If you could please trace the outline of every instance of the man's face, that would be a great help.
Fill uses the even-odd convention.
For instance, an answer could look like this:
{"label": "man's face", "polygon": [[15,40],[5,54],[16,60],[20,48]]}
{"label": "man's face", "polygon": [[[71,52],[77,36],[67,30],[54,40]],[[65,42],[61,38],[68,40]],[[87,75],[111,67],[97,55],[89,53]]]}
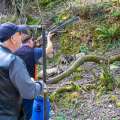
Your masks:
{"label": "man's face", "polygon": [[29,45],[32,49],[34,46],[34,42],[32,37],[29,41]]}
{"label": "man's face", "polygon": [[14,34],[11,38],[11,40],[15,50],[21,47],[22,43],[22,38],[23,34],[18,32]]}

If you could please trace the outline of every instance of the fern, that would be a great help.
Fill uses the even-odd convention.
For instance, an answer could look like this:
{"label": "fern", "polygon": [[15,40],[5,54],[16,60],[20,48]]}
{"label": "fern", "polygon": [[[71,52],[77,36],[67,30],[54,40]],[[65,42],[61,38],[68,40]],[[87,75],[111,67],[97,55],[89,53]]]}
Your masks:
{"label": "fern", "polygon": [[111,42],[118,39],[120,36],[120,30],[119,25],[115,24],[114,23],[111,27],[105,26],[101,26],[97,28],[96,27],[96,31],[98,34],[98,39],[107,40],[109,40]]}
{"label": "fern", "polygon": [[102,72],[100,78],[100,85],[106,89],[107,90],[112,90],[114,87],[114,83],[115,85],[114,80],[114,79],[110,71],[110,67],[109,69],[108,65],[104,64],[105,65],[101,65],[102,69]]}
{"label": "fern", "polygon": [[111,13],[112,17],[120,17],[120,11],[119,10],[115,10],[117,11],[114,11]]}

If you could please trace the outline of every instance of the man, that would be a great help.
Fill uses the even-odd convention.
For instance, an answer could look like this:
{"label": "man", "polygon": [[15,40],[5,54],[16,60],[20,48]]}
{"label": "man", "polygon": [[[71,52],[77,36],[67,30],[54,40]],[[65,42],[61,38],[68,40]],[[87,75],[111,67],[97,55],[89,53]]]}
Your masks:
{"label": "man", "polygon": [[[39,60],[42,56],[43,51],[42,48],[34,47],[34,42],[35,42],[33,37],[32,37],[28,35],[24,35],[22,42],[23,43],[21,48],[17,49],[17,51],[15,51],[16,56],[17,55],[24,60],[25,63],[28,71],[30,75],[30,76],[34,78],[35,76],[35,69],[34,67],[36,63],[37,65]],[[53,46],[51,40],[50,40],[53,34],[49,33],[48,34],[47,39],[46,54],[47,55],[48,55],[52,54],[53,50]]]}
{"label": "man", "polygon": [[2,42],[0,45],[0,120],[16,120],[18,119],[21,102],[21,97],[25,99],[32,99],[37,96],[41,94],[43,92],[43,88],[44,84],[43,83],[38,81],[36,82],[32,80],[28,73],[23,61],[17,56],[13,54],[21,45],[22,41],[21,41],[23,33],[23,31],[27,30],[28,28],[25,26],[16,25],[12,23],[5,23],[0,25],[0,42]]}
{"label": "man", "polygon": [[[35,76],[35,64],[37,64],[39,59],[40,59],[41,56],[42,58],[42,52],[43,52],[42,48],[37,48],[35,47],[34,49],[34,41],[32,37],[28,35],[24,35],[23,40],[22,39],[23,43],[22,47],[18,49],[15,53],[17,55],[22,59],[23,59],[25,63],[30,76],[33,77]],[[26,120],[29,120],[31,118],[32,112],[33,100],[23,99],[23,107]],[[52,43],[50,39],[52,36],[51,32],[50,34],[49,32],[47,38],[46,54],[47,55],[51,54],[53,52],[53,48]]]}

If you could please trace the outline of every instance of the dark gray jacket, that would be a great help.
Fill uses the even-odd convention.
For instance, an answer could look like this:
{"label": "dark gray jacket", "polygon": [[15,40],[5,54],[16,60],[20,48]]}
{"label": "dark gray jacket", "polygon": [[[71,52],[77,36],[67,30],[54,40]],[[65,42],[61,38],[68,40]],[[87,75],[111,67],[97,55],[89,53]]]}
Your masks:
{"label": "dark gray jacket", "polygon": [[[8,49],[1,46],[0,47],[0,120],[9,120],[10,118],[13,120],[17,120],[18,115],[20,107],[20,101],[21,103],[20,96],[23,98],[30,99],[31,99],[35,97],[36,96],[40,95],[41,92],[43,88],[42,87],[41,83],[32,81],[30,77],[22,60],[18,57],[11,53]],[[6,119],[3,119],[4,118]]]}

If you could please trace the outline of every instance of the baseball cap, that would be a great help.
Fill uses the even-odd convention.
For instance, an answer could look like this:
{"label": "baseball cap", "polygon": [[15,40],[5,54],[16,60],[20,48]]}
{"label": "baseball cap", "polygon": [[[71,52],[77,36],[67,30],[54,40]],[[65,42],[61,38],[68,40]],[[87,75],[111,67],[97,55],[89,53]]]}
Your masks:
{"label": "baseball cap", "polygon": [[10,22],[6,23],[0,24],[0,42],[3,42],[7,40],[17,32],[19,32],[26,33],[27,31],[28,29],[29,31],[29,27],[25,25],[17,25],[13,23],[8,23]]}

